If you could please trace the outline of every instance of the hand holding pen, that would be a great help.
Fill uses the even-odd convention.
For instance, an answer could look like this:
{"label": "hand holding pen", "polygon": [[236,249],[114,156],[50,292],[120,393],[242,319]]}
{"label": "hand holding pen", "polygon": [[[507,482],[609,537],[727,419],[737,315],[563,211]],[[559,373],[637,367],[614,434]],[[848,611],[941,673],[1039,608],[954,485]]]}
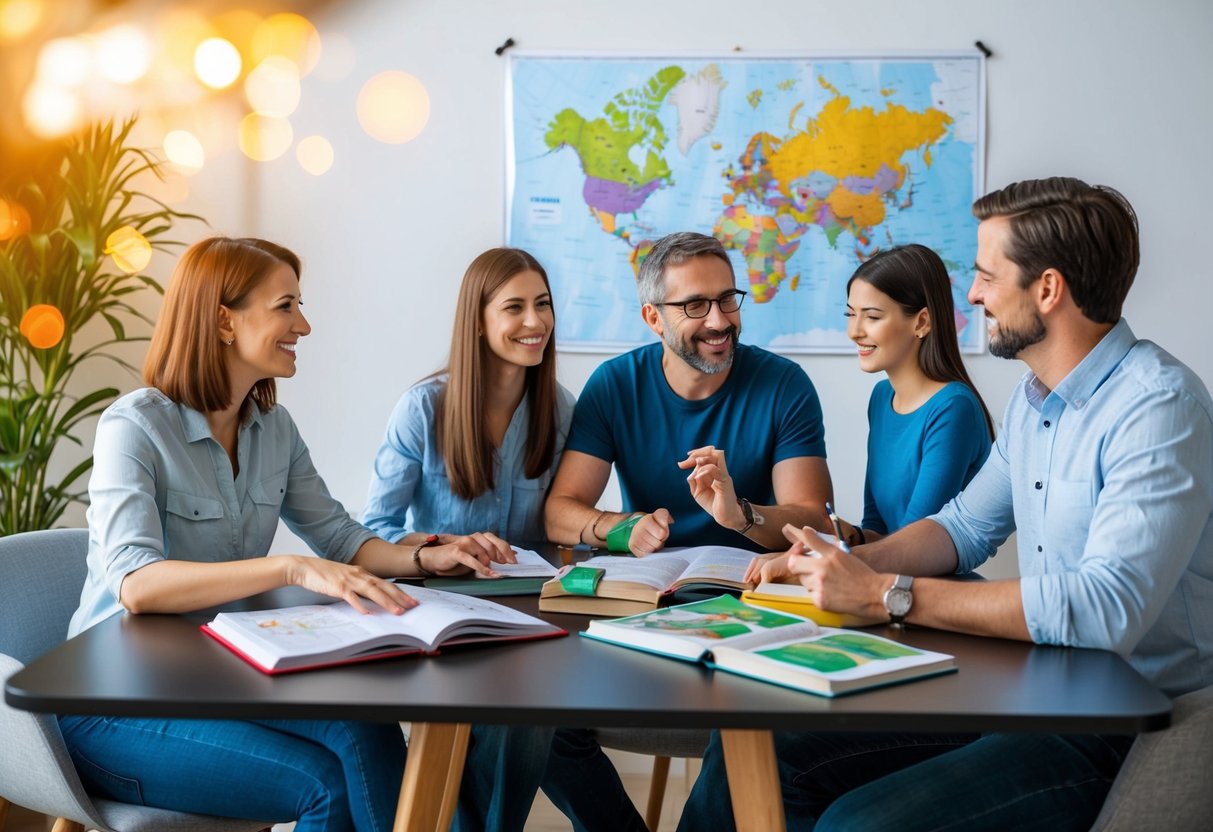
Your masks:
{"label": "hand holding pen", "polygon": [[851,550],[845,539],[842,528],[842,521],[834,509],[830,501],[826,501],[825,506],[827,514],[832,523],[837,543],[838,549],[850,554]]}

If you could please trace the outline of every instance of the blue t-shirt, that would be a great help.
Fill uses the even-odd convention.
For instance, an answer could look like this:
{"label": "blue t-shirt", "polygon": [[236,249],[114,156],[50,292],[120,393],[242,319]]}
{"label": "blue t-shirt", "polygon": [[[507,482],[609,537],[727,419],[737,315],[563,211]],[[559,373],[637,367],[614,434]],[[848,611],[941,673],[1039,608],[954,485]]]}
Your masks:
{"label": "blue t-shirt", "polygon": [[578,400],[566,449],[581,452],[614,464],[619,478],[624,511],[668,509],[675,519],[667,545],[729,545],[761,551],[764,547],[719,524],[693,500],[686,479],[689,472],[677,467],[690,450],[709,444],[722,450],[737,494],[759,505],[774,503],[771,473],[775,464],[788,458],[825,457],[825,441],[820,402],[811,381],[796,363],[755,347],[738,344],[732,368],[721,389],[706,399],[688,402],[670,389],[662,368],[662,344],[645,346],[603,363],[591,376]]}
{"label": "blue t-shirt", "polygon": [[961,382],[950,382],[909,415],[897,413],[893,408],[894,389],[887,379],[877,384],[871,395],[868,409],[869,431],[863,527],[887,534],[937,512],[971,480],[989,455],[991,441],[982,407],[971,388]]}

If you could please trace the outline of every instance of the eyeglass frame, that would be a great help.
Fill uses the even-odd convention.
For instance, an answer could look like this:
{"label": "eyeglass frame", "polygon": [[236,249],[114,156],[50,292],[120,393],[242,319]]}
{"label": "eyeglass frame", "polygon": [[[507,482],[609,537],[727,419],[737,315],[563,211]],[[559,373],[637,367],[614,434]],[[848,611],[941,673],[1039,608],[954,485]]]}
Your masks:
{"label": "eyeglass frame", "polygon": [[[679,307],[686,318],[699,320],[706,317],[710,314],[712,305],[715,304],[720,310],[722,314],[733,314],[739,310],[748,292],[734,288],[723,293],[715,298],[693,298],[689,300],[677,302],[655,302],[650,305],[657,307]],[[688,306],[700,303],[707,304],[702,315],[695,315],[690,313]],[[723,303],[732,298],[737,298],[736,308],[729,310],[724,309]]]}

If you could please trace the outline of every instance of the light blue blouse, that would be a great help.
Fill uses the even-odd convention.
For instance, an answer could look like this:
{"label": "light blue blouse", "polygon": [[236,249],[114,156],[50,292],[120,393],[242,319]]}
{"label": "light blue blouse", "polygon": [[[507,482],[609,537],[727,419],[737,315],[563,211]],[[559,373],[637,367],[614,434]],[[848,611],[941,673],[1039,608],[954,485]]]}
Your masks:
{"label": "light blue blouse", "polygon": [[932,519],[946,528],[958,551],[960,572],[970,571],[989,557],[1014,529],[1017,533],[1021,596],[1029,633],[1036,643],[1098,648],[1118,652],[1161,689],[1175,696],[1213,683],[1213,402],[1199,377],[1152,342],[1138,341],[1122,319],[1051,392],[1029,372],[1008,402],[1002,430],[988,460],[969,486]]}
{"label": "light blue blouse", "polygon": [[253,407],[251,417],[239,428],[237,452],[239,475],[234,478],[228,454],[212,435],[204,414],[171,400],[157,389],[143,388],[121,398],[104,412],[97,427],[90,487],[88,575],[68,632],[70,637],[123,610],[118,600],[123,578],[139,568],[164,559],[222,562],[266,556],[280,518],[320,556],[347,563],[373,534],[354,520],[327,490],[289,413],[280,404],[266,414]]}
{"label": "light blue blouse", "polygon": [[564,448],[573,412],[574,397],[558,384],[555,454],[550,469],[535,479],[528,479],[524,471],[530,402],[525,398],[515,410],[497,454],[493,488],[469,501],[453,494],[436,436],[436,402],[448,378],[443,375],[423,381],[406,391],[390,417],[385,437],[375,457],[367,504],[362,515],[363,522],[384,539],[395,542],[414,531],[456,534],[489,531],[514,544],[545,540],[542,512],[547,492]]}

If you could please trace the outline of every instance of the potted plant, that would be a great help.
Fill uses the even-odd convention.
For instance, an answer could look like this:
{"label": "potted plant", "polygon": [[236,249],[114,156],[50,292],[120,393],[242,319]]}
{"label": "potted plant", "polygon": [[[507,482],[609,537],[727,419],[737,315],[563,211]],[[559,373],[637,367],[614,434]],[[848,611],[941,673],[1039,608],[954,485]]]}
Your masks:
{"label": "potted plant", "polygon": [[[177,220],[202,218],[177,211],[135,188],[150,175],[162,176],[155,157],[129,144],[134,118],[124,122],[99,124],[45,151],[15,172],[9,165],[0,184],[0,536],[51,527],[73,501],[81,501],[85,494],[81,479],[90,469],[93,460],[78,435],[82,423],[103,411],[120,394],[118,388],[106,386],[80,393],[68,388],[76,372],[97,359],[107,358],[135,372],[112,348],[120,343],[148,340],[151,320],[133,303],[143,291],[164,292],[159,284],[143,273],[154,249],[164,251],[183,243],[165,238]],[[51,457],[68,447],[79,458],[56,462],[69,469],[59,477],[47,473]],[[85,331],[91,321],[102,325]]]}

